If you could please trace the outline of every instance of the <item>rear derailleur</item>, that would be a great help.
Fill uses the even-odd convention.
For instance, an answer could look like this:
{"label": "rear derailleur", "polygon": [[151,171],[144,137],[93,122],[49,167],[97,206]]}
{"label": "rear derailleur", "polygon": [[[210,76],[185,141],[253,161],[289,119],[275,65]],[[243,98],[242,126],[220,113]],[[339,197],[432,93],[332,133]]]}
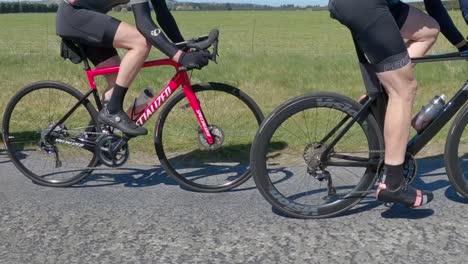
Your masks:
{"label": "rear derailleur", "polygon": [[[60,160],[59,151],[56,146],[56,140],[64,138],[68,135],[68,128],[64,125],[58,125],[57,127],[55,123],[51,123],[48,128],[41,130],[41,138],[39,142],[39,147],[48,154],[52,154],[55,155],[55,167],[58,168],[62,167],[62,161]],[[53,127],[55,127],[53,131],[51,131]]]}
{"label": "rear derailleur", "polygon": [[303,157],[307,165],[307,173],[314,178],[320,182],[327,181],[327,188],[328,192],[326,197],[322,199],[328,199],[328,197],[336,195],[336,188],[333,184],[333,181],[330,172],[322,168],[322,163],[321,158],[323,153],[324,153],[328,146],[324,144],[317,143],[313,143],[306,146],[304,150]]}

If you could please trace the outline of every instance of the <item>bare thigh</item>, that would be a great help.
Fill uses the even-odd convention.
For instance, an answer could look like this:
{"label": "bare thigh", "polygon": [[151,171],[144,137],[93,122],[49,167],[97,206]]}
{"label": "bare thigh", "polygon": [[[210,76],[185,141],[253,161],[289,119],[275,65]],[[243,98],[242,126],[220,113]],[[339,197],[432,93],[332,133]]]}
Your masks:
{"label": "bare thigh", "polygon": [[136,27],[125,22],[121,22],[121,23],[118,28],[115,36],[113,44],[115,48],[133,49],[142,45],[150,46],[150,45],[146,40],[144,36],[140,33]]}
{"label": "bare thigh", "polygon": [[438,23],[431,17],[427,14],[420,10],[414,7],[410,6],[409,13],[406,21],[400,31],[403,38],[408,40],[415,41],[425,41],[432,38],[437,37],[440,30]]}

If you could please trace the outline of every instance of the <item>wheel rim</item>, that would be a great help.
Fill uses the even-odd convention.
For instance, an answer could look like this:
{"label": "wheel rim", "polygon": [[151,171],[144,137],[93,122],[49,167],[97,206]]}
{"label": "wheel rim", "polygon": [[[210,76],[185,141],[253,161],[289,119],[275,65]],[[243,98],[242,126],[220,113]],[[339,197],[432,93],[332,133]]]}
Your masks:
{"label": "wheel rim", "polygon": [[[375,176],[377,166],[364,166],[350,169],[344,166],[329,166],[321,164],[320,159],[321,155],[333,138],[325,142],[320,142],[330,130],[346,117],[347,113],[331,108],[317,108],[301,108],[291,116],[277,117],[279,122],[264,130],[275,130],[272,134],[267,136],[265,154],[266,159],[263,169],[254,171],[263,174],[267,177],[258,177],[262,184],[269,187],[263,190],[270,201],[281,209],[296,216],[313,217],[324,217],[336,214],[352,205],[367,195],[371,183]],[[364,160],[376,159],[379,155],[375,143],[369,142],[363,127],[367,127],[367,121],[363,121],[361,128],[356,122],[333,149],[328,161],[344,161],[341,156],[350,156]]]}
{"label": "wheel rim", "polygon": [[50,130],[78,101],[76,97],[69,93],[56,87],[42,87],[31,89],[20,97],[16,104],[9,109],[9,120],[6,131],[4,131],[8,150],[16,166],[25,174],[38,182],[58,185],[68,183],[82,177],[91,171],[84,168],[94,165],[95,157],[94,152],[77,147],[81,144],[77,139],[90,141],[97,131],[93,124],[92,117],[84,105],[80,105],[77,109],[63,125],[59,126],[47,137],[45,136]]}
{"label": "wheel rim", "polygon": [[459,185],[460,190],[463,195],[468,195],[468,132],[466,128],[466,124],[468,121],[468,114],[465,120],[465,126],[460,134],[459,139],[455,153],[456,153],[456,159],[457,163],[455,164],[456,168],[455,173],[461,175],[455,180],[457,180],[456,184]]}
{"label": "wheel rim", "polygon": [[251,109],[239,98],[227,92],[216,90],[201,90],[196,93],[211,130],[215,137],[215,145],[208,145],[203,136],[197,120],[185,96],[173,107],[163,122],[164,126],[160,131],[160,136],[157,140],[164,143],[163,147],[164,157],[161,161],[167,170],[179,180],[190,188],[200,191],[219,191],[228,189],[237,183],[244,181],[249,171],[249,155],[252,142],[260,122]]}

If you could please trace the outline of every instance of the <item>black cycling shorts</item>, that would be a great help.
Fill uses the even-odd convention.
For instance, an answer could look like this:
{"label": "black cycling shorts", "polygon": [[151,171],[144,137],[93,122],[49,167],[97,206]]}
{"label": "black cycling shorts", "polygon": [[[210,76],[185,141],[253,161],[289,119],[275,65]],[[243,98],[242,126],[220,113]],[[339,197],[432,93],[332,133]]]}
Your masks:
{"label": "black cycling shorts", "polygon": [[63,2],[59,6],[56,19],[56,33],[60,36],[81,44],[83,46],[87,56],[95,66],[96,65],[110,58],[119,55],[113,45],[114,38],[121,21],[107,15],[94,11],[72,6],[67,3]]}
{"label": "black cycling shorts", "polygon": [[409,64],[410,60],[406,45],[403,40],[399,29],[405,22],[408,14],[409,8],[404,13],[405,4],[400,3],[392,7],[393,15],[386,0],[330,0],[329,7],[331,15],[351,30],[361,62],[368,62],[372,64],[377,72],[385,72],[399,69]]}

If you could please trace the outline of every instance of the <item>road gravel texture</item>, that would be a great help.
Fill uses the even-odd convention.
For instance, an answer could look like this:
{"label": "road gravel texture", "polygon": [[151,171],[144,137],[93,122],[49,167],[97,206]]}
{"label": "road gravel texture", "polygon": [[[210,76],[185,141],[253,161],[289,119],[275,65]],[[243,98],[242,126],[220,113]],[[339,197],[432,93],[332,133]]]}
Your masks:
{"label": "road gravel texture", "polygon": [[428,159],[418,160],[420,176],[416,181],[416,186],[435,191],[435,201],[422,209],[412,210],[400,206],[386,207],[371,195],[345,215],[329,219],[313,220],[291,219],[276,213],[255,188],[252,180],[234,191],[217,194],[207,194],[190,192],[181,188],[158,166],[129,165],[123,170],[96,172],[82,184],[71,188],[51,188],[35,185],[19,172],[7,158],[4,152],[0,153],[0,263],[352,263],[465,263],[468,256],[468,224],[466,220],[467,200],[458,196],[448,182],[442,159]]}

